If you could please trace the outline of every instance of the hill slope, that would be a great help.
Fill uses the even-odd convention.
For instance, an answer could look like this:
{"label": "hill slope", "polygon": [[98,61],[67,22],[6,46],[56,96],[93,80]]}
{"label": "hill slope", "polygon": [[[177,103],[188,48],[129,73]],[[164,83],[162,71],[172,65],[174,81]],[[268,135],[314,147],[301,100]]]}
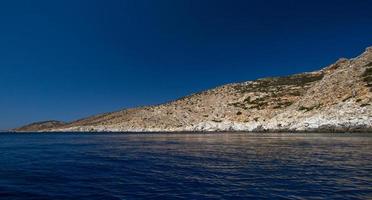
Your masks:
{"label": "hill slope", "polygon": [[26,131],[24,132],[31,131],[39,131],[51,129],[61,127],[66,124],[66,123],[59,121],[53,120],[49,120],[51,121],[46,121],[38,122],[27,125],[14,129],[14,131]]}
{"label": "hill slope", "polygon": [[[353,59],[340,59],[335,63],[321,70],[284,77],[267,78],[251,81],[226,85],[192,95],[164,104],[130,109],[94,116],[65,124],[57,124],[56,126],[36,127],[33,131],[133,131],[137,132],[144,131],[368,131],[372,130],[372,109],[371,105],[372,79],[372,48],[370,47],[361,55]],[[26,126],[26,128],[20,128],[15,131],[32,131],[34,126]]]}

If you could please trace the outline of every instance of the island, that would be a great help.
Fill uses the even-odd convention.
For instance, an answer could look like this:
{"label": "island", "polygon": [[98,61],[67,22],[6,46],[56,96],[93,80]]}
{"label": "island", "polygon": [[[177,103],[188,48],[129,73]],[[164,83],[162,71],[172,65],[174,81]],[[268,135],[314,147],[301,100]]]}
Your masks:
{"label": "island", "polygon": [[272,132],[318,132],[322,131],[333,132],[372,132],[372,109],[371,105],[372,79],[372,47],[368,47],[365,52],[353,59],[340,59],[336,62],[318,71],[309,72],[282,77],[272,77],[239,83],[233,83],[197,93],[169,102],[159,105],[154,105],[127,109],[93,116],[71,122],[48,121],[35,123],[11,130],[17,132],[178,132],[223,131]]}

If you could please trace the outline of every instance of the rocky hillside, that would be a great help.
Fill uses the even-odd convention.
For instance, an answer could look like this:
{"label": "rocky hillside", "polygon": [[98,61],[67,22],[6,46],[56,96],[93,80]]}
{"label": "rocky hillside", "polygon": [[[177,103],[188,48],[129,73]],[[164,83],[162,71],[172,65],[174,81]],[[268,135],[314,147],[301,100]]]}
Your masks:
{"label": "rocky hillside", "polygon": [[18,131],[115,131],[119,132],[174,131],[372,131],[372,108],[371,104],[372,80],[372,48],[370,47],[361,55],[353,59],[340,59],[335,63],[321,70],[284,77],[276,77],[226,85],[192,95],[161,105],[143,107],[124,110],[91,117],[65,124],[35,124],[16,129]]}
{"label": "rocky hillside", "polygon": [[26,131],[24,132],[31,131],[38,131],[47,130],[55,128],[58,128],[64,126],[66,123],[58,121],[52,120],[50,121],[46,121],[33,123],[19,128],[14,129],[14,131]]}

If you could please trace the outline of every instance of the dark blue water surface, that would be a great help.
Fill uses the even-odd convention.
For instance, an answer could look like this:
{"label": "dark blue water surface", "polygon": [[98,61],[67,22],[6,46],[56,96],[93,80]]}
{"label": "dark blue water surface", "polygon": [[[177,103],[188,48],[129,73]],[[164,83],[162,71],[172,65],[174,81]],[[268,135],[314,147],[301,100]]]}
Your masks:
{"label": "dark blue water surface", "polygon": [[261,198],[314,199],[318,198],[333,199],[372,199],[372,134],[229,134],[224,134],[0,134],[0,199],[12,200],[17,199],[27,200],[32,199],[38,200],[49,199],[53,200],[64,199],[94,200],[129,199],[235,199]]}

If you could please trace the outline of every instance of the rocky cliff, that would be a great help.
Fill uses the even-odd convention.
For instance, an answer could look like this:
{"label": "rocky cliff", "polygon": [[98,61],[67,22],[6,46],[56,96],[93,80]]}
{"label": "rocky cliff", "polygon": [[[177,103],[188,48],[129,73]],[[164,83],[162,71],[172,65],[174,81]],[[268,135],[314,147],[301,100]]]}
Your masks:
{"label": "rocky cliff", "polygon": [[247,82],[230,84],[187,96],[171,102],[160,105],[135,108],[90,117],[65,124],[58,123],[54,126],[27,126],[15,130],[20,131],[104,131],[127,132],[170,131],[372,131],[372,108],[371,104],[372,80],[372,48],[370,47],[361,55],[352,59],[340,59],[335,63],[321,70],[284,77],[265,78]]}

